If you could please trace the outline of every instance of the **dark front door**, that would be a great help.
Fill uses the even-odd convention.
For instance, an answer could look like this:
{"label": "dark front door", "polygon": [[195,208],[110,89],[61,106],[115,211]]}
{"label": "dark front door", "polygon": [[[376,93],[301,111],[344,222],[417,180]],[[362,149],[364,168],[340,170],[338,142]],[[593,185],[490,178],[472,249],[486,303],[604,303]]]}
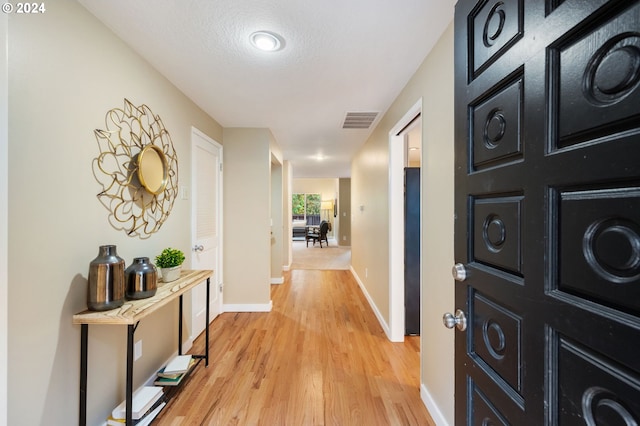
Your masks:
{"label": "dark front door", "polygon": [[[455,251],[458,273],[455,289],[458,326],[463,329],[462,314],[466,315],[466,330],[456,330],[456,378],[455,411],[457,425],[640,425],[640,1],[564,0],[459,0],[456,7],[455,28],[456,140]],[[457,321],[449,317],[449,327]]]}
{"label": "dark front door", "polygon": [[420,308],[421,300],[420,277],[421,252],[420,247],[420,181],[421,169],[414,167],[406,167],[405,172],[405,216],[404,220],[405,226],[404,250],[405,264],[405,335],[420,335]]}

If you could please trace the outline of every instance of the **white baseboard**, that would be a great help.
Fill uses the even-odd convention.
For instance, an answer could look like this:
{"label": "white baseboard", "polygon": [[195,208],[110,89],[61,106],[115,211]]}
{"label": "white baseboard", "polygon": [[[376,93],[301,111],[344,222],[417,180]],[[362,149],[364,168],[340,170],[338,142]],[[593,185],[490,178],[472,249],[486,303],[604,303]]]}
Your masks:
{"label": "white baseboard", "polygon": [[290,271],[291,267],[291,264],[287,264],[289,265],[283,265],[283,271]]}
{"label": "white baseboard", "polygon": [[223,304],[223,311],[226,312],[271,312],[272,308],[272,301],[269,301],[269,303],[263,304]]}
{"label": "white baseboard", "polygon": [[282,275],[281,277],[273,278],[272,276],[270,283],[273,284],[283,284],[284,282],[284,278]]}
{"label": "white baseboard", "polygon": [[182,352],[185,353],[186,353],[192,348],[194,339],[190,337],[182,344]]}
{"label": "white baseboard", "polygon": [[445,417],[433,399],[431,395],[425,386],[422,383],[420,387],[420,392],[421,398],[424,404],[432,418],[437,426],[449,426],[450,424]]}
{"label": "white baseboard", "polygon": [[369,294],[364,285],[355,271],[352,265],[350,265],[350,270],[354,278],[358,284],[374,313],[389,340],[392,341],[391,336],[390,330],[388,325],[385,321],[382,315]]}

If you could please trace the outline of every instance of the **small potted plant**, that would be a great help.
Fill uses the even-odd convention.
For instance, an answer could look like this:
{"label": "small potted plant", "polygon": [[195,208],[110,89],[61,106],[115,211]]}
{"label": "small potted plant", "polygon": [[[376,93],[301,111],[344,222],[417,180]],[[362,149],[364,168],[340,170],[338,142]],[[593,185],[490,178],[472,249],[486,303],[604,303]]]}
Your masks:
{"label": "small potted plant", "polygon": [[180,277],[182,263],[185,261],[185,255],[180,249],[165,248],[161,253],[155,257],[155,262],[157,267],[160,268],[163,282],[172,282]]}

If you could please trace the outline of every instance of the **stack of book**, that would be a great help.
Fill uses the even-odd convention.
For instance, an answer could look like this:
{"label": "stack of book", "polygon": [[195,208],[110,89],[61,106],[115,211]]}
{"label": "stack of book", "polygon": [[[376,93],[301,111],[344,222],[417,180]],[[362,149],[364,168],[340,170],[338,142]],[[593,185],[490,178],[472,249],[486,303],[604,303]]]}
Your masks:
{"label": "stack of book", "polygon": [[165,367],[158,371],[156,380],[155,380],[154,384],[160,386],[177,386],[181,382],[188,372],[196,363],[196,359],[189,355],[183,355],[175,357]]}
{"label": "stack of book", "polygon": [[[143,386],[134,392],[132,396],[132,418],[136,426],[146,426],[152,421],[166,404],[162,398],[164,393],[162,387],[152,386]],[[113,410],[111,415],[107,420],[107,425],[112,426],[122,426],[126,421],[126,401],[124,401]]]}

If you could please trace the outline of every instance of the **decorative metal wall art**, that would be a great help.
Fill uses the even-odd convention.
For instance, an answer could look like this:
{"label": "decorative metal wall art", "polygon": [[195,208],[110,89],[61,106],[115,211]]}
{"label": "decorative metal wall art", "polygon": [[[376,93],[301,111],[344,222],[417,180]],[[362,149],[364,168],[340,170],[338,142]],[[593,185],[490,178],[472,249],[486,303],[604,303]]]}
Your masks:
{"label": "decorative metal wall art", "polygon": [[96,196],[109,212],[109,222],[115,229],[123,230],[129,235],[144,239],[158,231],[170,213],[178,193],[178,160],[172,141],[159,116],[153,114],[149,107],[144,104],[138,107],[125,99],[123,109],[115,108],[107,112],[105,119],[106,130],[96,129],[94,132],[100,152],[99,156],[93,160],[93,174],[103,188]]}

